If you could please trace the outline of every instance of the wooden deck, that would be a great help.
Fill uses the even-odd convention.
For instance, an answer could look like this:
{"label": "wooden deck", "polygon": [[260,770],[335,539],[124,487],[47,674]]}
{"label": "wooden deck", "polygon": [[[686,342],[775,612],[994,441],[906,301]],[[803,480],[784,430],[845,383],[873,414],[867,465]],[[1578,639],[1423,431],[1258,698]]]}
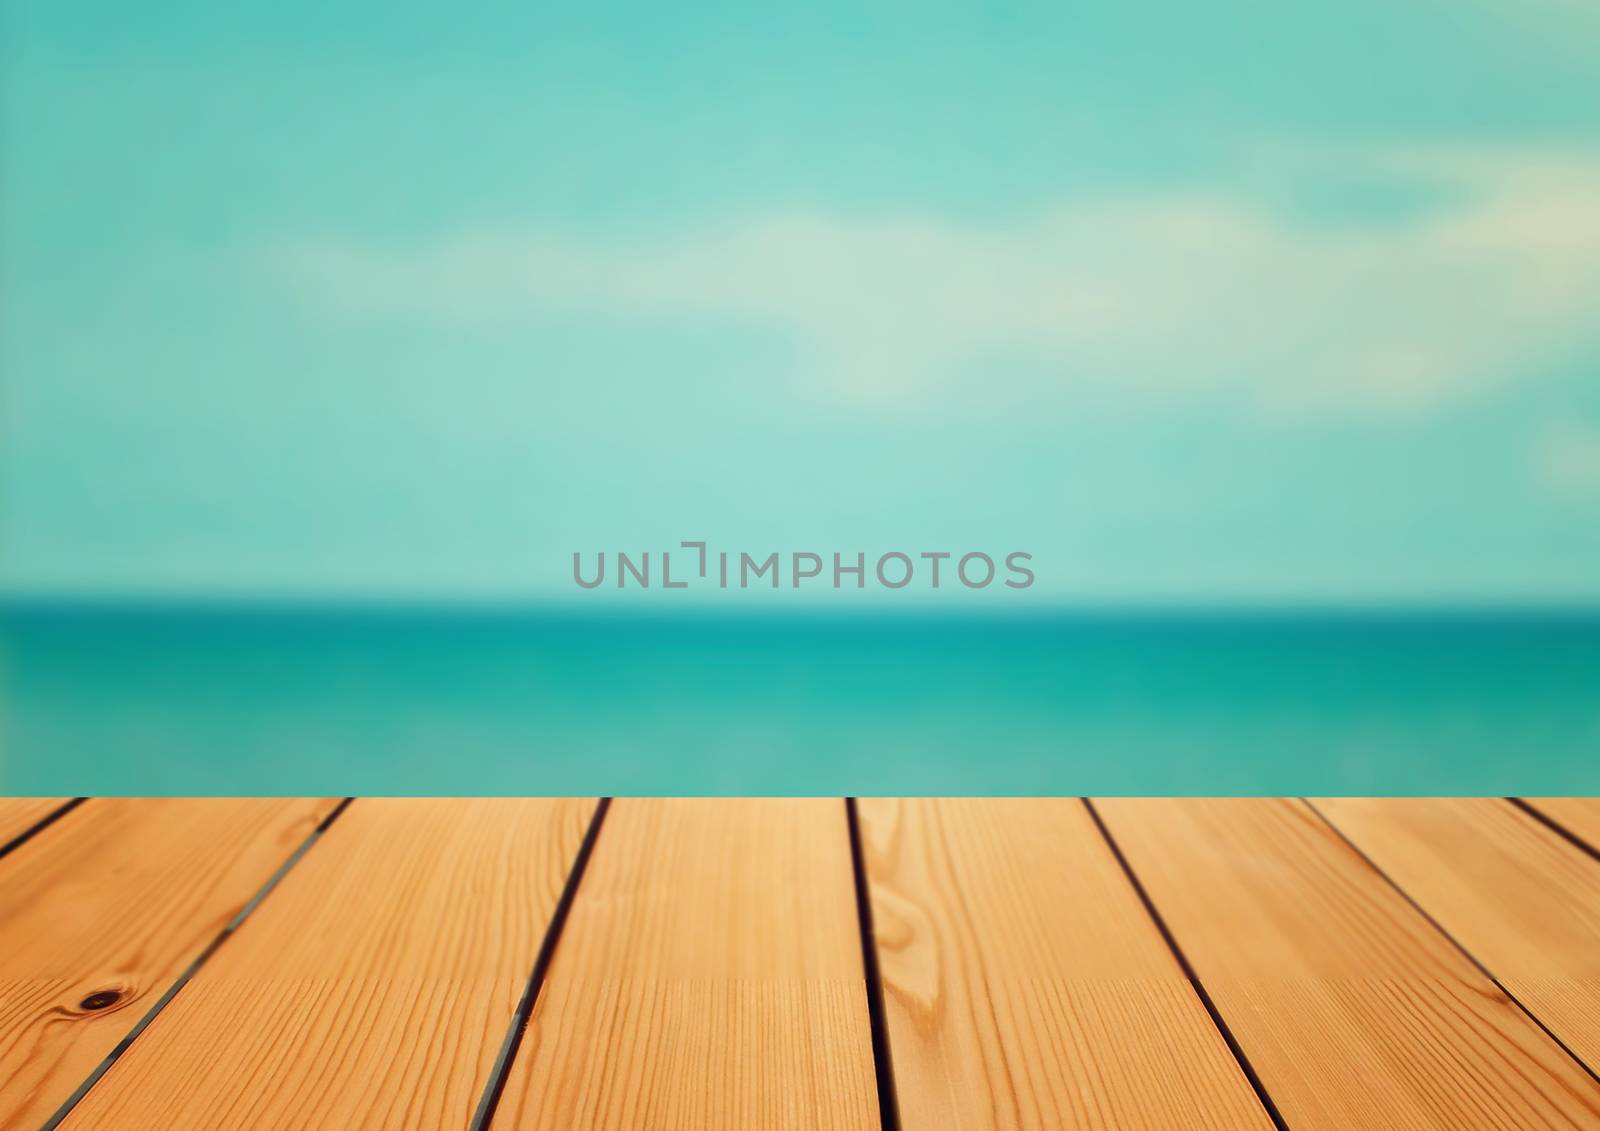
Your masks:
{"label": "wooden deck", "polygon": [[1600,800],[658,800],[447,799],[0,800],[0,1128],[278,1128],[783,1129],[1194,1128],[1313,1131],[1600,1127]]}

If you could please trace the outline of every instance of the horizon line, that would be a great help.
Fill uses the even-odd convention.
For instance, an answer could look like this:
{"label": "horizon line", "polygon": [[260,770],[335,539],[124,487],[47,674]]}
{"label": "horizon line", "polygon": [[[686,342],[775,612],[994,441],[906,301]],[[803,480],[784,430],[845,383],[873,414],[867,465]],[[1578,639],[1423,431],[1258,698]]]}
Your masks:
{"label": "horizon line", "polygon": [[925,594],[914,600],[808,597],[786,602],[773,596],[650,600],[642,594],[622,599],[538,596],[386,595],[255,593],[8,593],[0,589],[0,615],[59,615],[218,614],[303,616],[516,618],[668,620],[685,617],[734,620],[828,619],[1006,620],[1011,621],[1062,619],[1258,618],[1533,619],[1600,619],[1600,598],[1513,598],[1421,599],[1400,596],[1371,598],[1312,596],[1096,598],[1092,597],[1020,598],[990,602],[960,596],[946,602]]}

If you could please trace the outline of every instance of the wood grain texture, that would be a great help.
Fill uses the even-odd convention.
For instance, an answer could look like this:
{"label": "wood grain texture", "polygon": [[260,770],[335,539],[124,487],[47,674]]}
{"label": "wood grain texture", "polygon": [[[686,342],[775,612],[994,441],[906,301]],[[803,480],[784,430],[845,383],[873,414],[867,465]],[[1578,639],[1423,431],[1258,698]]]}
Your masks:
{"label": "wood grain texture", "polygon": [[1526,799],[1527,803],[1596,850],[1600,852],[1600,798],[1534,798]]}
{"label": "wood grain texture", "polygon": [[22,798],[0,797],[0,850],[66,803],[71,799],[63,798]]}
{"label": "wood grain texture", "polygon": [[[109,799],[89,801],[0,861],[0,1128],[35,1128],[59,1107],[292,853],[333,805],[331,801],[264,799]],[[85,1008],[92,994],[118,994],[108,1006]]]}
{"label": "wood grain texture", "polygon": [[608,815],[511,1074],[493,1127],[633,1131],[750,1131],[763,1128],[876,1130],[879,1126],[866,992],[844,804],[826,799],[742,800],[618,800]]}
{"label": "wood grain texture", "polygon": [[1600,863],[1509,803],[1498,799],[1406,799],[1322,799],[1316,806],[1588,1065],[1600,1068]]}
{"label": "wood grain texture", "polygon": [[1600,1127],[1600,1087],[1304,803],[1277,800],[1140,800],[1097,802],[1112,832],[1290,1126],[1297,1131]]}
{"label": "wood grain texture", "polygon": [[576,800],[362,799],[349,808],[73,1111],[66,1128],[465,1128],[486,1082],[594,806]]}
{"label": "wood grain texture", "polygon": [[1075,799],[863,799],[859,805],[901,1116],[906,1130],[1018,1128],[1271,1128],[1271,1124],[1243,1074],[1082,803]]}

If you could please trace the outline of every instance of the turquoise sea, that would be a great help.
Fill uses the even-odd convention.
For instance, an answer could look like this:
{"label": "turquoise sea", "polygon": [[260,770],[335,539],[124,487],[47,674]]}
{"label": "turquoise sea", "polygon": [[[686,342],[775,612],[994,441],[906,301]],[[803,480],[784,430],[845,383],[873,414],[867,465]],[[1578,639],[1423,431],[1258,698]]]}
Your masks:
{"label": "turquoise sea", "polygon": [[559,794],[1600,793],[1600,617],[1590,613],[1299,612],[1063,613],[1031,617],[799,614],[589,614],[551,610],[396,609],[12,606],[0,614],[0,792],[15,794]]}

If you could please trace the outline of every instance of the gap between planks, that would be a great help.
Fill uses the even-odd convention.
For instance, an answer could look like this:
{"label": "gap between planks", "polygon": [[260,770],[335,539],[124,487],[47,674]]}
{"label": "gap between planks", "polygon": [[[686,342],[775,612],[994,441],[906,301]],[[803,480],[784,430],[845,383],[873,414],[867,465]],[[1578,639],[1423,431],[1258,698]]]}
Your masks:
{"label": "gap between planks", "polygon": [[742,1129],[756,1127],[871,1129],[881,1126],[845,806],[836,799],[673,799],[622,800],[609,813],[504,1086],[493,1125],[529,1129],[675,1127]]}
{"label": "gap between planks", "polygon": [[[1466,1126],[1536,1126],[1586,1128],[1600,1125],[1600,1093],[1582,1068],[1428,920],[1304,802],[1275,799],[1122,799],[1099,802],[1105,818],[1287,1120],[1298,1131],[1362,1127],[1451,1131]],[[1351,1074],[1344,1066],[1359,1061],[1364,1070]]]}
{"label": "gap between planks", "polygon": [[0,798],[0,859],[16,850],[82,804],[87,798]]}
{"label": "gap between planks", "polygon": [[212,1127],[336,1126],[340,1127],[467,1126],[480,1098],[595,805],[584,799],[379,799],[356,803],[228,944],[214,957],[74,1110],[66,1127],[110,1125]]}
{"label": "gap between planks", "polygon": [[1600,972],[1600,924],[1573,909],[1600,905],[1600,872],[1590,854],[1579,850],[1538,815],[1494,798],[1327,799],[1310,805],[1322,820],[1484,974],[1495,986],[1598,1084],[1594,1065],[1600,1062],[1600,994],[1594,987]]}
{"label": "gap between planks", "polygon": [[873,799],[858,802],[902,1120],[908,1131],[961,1127],[975,1131],[1072,1127],[1111,1129],[1182,1126],[1228,1131],[1271,1128],[1271,1117],[1136,888],[1086,805],[1079,798]]}
{"label": "gap between planks", "polygon": [[0,943],[0,1128],[52,1126],[143,1029],[130,1015],[153,1016],[250,909],[335,803],[310,799],[104,799],[75,806],[67,817],[0,863],[0,900],[7,908]]}

